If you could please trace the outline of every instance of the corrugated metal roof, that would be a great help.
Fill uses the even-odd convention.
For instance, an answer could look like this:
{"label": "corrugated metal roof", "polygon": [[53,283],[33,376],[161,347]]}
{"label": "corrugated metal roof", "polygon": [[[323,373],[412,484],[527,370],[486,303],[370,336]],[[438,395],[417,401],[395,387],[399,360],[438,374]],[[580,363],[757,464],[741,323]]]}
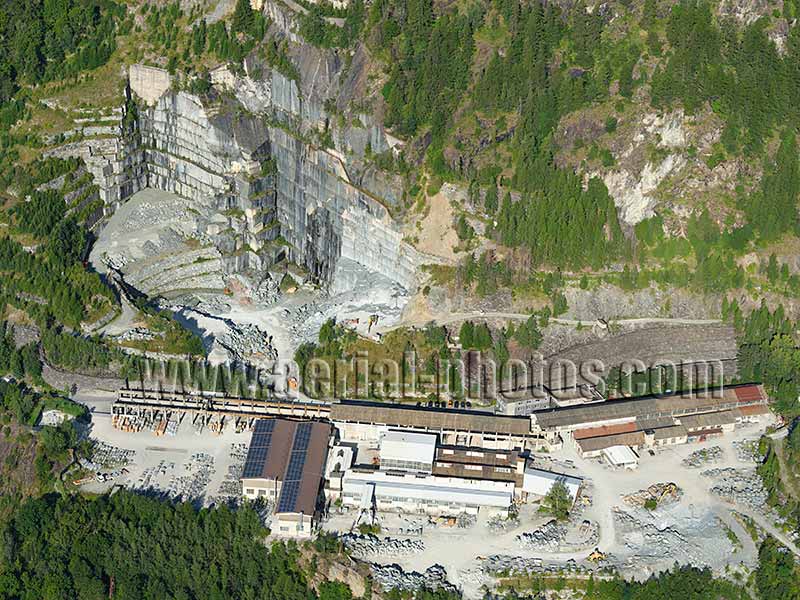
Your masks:
{"label": "corrugated metal roof", "polygon": [[[681,393],[669,396],[650,397],[616,400],[544,411],[534,412],[533,416],[541,429],[570,428],[578,425],[619,419],[634,418],[648,419],[728,408],[733,408],[741,404],[748,404],[756,402],[763,402],[766,397],[761,386],[749,384],[745,386],[726,387],[721,392],[717,389],[704,392]],[[749,399],[741,400],[740,396]]]}
{"label": "corrugated metal roof", "polygon": [[733,411],[724,411],[694,415],[680,416],[680,423],[689,429],[704,428],[712,428],[735,423],[737,418]]}
{"label": "corrugated metal roof", "polygon": [[640,446],[644,444],[645,438],[643,431],[620,434],[582,440],[578,440],[577,443],[582,452],[590,452],[605,449],[616,445],[635,446]]}
{"label": "corrugated metal roof", "polygon": [[654,430],[654,439],[656,440],[676,438],[684,437],[688,435],[687,429],[682,425],[673,425],[675,426],[666,427]]}
{"label": "corrugated metal roof", "polygon": [[374,485],[374,494],[378,501],[385,496],[400,498],[459,504],[470,504],[501,508],[508,508],[513,500],[514,482],[457,479],[437,476],[417,477],[410,475],[397,476],[380,472],[364,473],[350,470],[343,480],[343,493],[359,494],[372,493],[366,486]]}
{"label": "corrugated metal roof", "polygon": [[344,401],[331,406],[331,420],[335,422],[355,422],[432,430],[465,431],[480,433],[496,433],[520,436],[530,435],[530,421],[528,417],[521,417],[494,415],[473,411],[466,411],[447,409],[441,410],[399,405],[382,405],[363,402]]}
{"label": "corrugated metal roof", "polygon": [[614,425],[576,429],[573,433],[573,437],[577,440],[582,439],[587,439],[597,437],[601,437],[623,433],[627,433],[635,431],[641,428],[637,427],[637,422],[631,421],[632,422]]}

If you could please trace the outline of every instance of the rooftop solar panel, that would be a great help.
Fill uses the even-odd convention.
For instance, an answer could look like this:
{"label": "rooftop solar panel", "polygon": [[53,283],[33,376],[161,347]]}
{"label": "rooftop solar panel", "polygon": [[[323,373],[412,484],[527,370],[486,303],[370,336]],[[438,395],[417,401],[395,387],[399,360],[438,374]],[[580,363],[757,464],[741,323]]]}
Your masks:
{"label": "rooftop solar panel", "polygon": [[278,505],[277,512],[293,512],[296,505],[300,489],[300,481],[293,481],[289,482],[284,482],[281,488],[281,493]]}
{"label": "rooftop solar panel", "polygon": [[293,512],[296,506],[306,460],[306,456],[312,432],[312,424],[306,422],[298,425],[296,429],[289,461],[285,473],[278,506],[278,512]]}
{"label": "rooftop solar panel", "polygon": [[251,447],[244,465],[242,477],[247,478],[251,478],[258,477],[262,474],[264,465],[268,452],[268,448],[262,447],[255,448]]}

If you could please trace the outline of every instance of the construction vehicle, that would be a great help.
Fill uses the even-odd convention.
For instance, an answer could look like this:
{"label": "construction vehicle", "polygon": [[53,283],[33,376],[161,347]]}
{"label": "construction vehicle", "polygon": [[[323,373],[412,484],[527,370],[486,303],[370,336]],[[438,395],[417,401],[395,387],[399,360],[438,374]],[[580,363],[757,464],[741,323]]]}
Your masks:
{"label": "construction vehicle", "polygon": [[596,548],[588,555],[587,560],[597,563],[598,562],[605,561],[607,557],[605,553],[601,552],[598,548]]}

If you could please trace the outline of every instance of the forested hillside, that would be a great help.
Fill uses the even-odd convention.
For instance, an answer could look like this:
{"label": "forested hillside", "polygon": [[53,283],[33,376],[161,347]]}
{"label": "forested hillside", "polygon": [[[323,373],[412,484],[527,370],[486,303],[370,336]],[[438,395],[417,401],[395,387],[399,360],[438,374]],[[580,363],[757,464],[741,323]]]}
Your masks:
{"label": "forested hillside", "polygon": [[[541,289],[532,272],[559,269],[568,274],[564,285],[588,289],[608,284],[630,291],[653,285],[742,298],[761,290],[793,301],[800,292],[800,278],[791,256],[781,250],[797,236],[797,201],[800,190],[796,137],[799,115],[792,99],[800,88],[800,34],[794,24],[794,4],[785,2],[782,9],[749,12],[745,18],[732,15],[720,3],[692,1],[561,5],[512,0],[466,3],[456,11],[428,0],[372,3],[367,14],[363,40],[382,66],[386,80],[374,101],[384,107],[386,126],[409,141],[403,160],[425,164],[424,176],[408,170],[410,195],[436,192],[442,181],[455,181],[470,190],[458,226],[475,261],[486,251],[496,282],[473,291],[486,296],[500,287]],[[655,126],[660,114],[669,126]],[[471,229],[484,231],[476,240]]]}

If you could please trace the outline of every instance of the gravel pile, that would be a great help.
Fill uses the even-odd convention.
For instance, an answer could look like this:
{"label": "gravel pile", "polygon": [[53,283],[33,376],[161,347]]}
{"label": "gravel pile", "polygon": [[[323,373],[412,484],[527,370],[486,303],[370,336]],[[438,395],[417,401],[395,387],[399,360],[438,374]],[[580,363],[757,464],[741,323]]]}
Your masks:
{"label": "gravel pile", "polygon": [[406,556],[420,553],[425,550],[425,545],[422,540],[414,539],[380,538],[374,535],[368,534],[363,535],[357,534],[347,534],[341,537],[343,543],[354,556],[361,558],[380,556]]}
{"label": "gravel pile", "polygon": [[447,575],[445,569],[440,565],[434,565],[430,567],[423,573],[415,572],[407,572],[397,565],[383,565],[371,564],[371,568],[374,581],[384,590],[393,590],[415,592],[421,589],[435,590],[440,589],[455,593],[457,588],[447,581]]}
{"label": "gravel pile", "polygon": [[707,464],[716,463],[722,460],[723,456],[723,451],[721,447],[717,446],[712,446],[712,447],[700,449],[693,452],[686,458],[682,462],[683,466],[689,468],[699,468]]}
{"label": "gravel pile", "polygon": [[712,493],[726,500],[744,505],[757,510],[762,510],[766,504],[768,494],[764,488],[760,477],[754,469],[742,469],[726,468],[724,469],[712,469],[705,471],[700,475],[718,480],[711,489]]}
{"label": "gravel pile", "polygon": [[516,538],[519,545],[528,550],[556,552],[567,535],[567,528],[559,524],[555,520],[551,520],[540,528],[533,531],[520,534]]}

